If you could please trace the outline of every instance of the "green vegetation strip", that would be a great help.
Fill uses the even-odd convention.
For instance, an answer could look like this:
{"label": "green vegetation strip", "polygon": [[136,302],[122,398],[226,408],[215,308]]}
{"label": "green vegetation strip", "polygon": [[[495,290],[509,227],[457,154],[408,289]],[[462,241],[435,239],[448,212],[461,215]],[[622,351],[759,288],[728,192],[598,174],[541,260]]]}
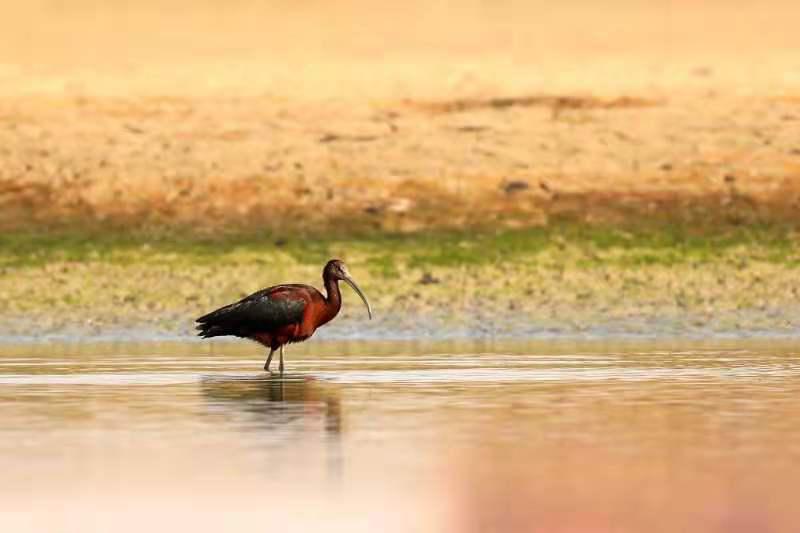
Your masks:
{"label": "green vegetation strip", "polygon": [[[798,235],[792,230],[773,226],[749,226],[708,232],[687,226],[616,229],[566,225],[557,228],[402,235],[381,234],[306,238],[278,235],[233,235],[204,238],[162,234],[20,233],[0,235],[0,306],[7,317],[0,334],[75,331],[102,334],[116,328],[192,333],[191,318],[268,285],[284,282],[320,283],[321,265],[332,256],[345,260],[371,299],[378,318],[369,326],[389,331],[412,329],[440,320],[441,328],[477,328],[497,334],[520,330],[580,332],[603,326],[626,333],[709,331],[796,331],[800,291]],[[362,320],[358,306],[345,306],[344,314]]]}
{"label": "green vegetation strip", "polygon": [[374,275],[394,276],[400,266],[409,268],[483,266],[524,262],[539,255],[560,256],[573,267],[611,266],[629,267],[718,261],[724,257],[792,265],[799,264],[798,236],[793,230],[772,226],[753,226],[706,232],[687,227],[667,227],[627,230],[572,226],[491,232],[465,233],[452,232],[404,235],[396,234],[378,234],[349,237],[289,237],[270,235],[231,235],[211,238],[185,237],[174,235],[63,233],[54,234],[18,233],[0,235],[0,267],[34,267],[53,262],[104,262],[123,265],[143,262],[208,264],[248,258],[261,263],[280,257],[305,265],[319,265],[334,256],[355,258]]}

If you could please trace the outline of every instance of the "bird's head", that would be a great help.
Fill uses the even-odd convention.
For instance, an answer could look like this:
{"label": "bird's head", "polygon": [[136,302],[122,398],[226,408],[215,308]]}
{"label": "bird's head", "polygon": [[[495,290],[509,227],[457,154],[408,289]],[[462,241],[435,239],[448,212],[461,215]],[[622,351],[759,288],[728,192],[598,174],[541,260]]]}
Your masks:
{"label": "bird's head", "polygon": [[345,264],[341,260],[335,259],[331,259],[326,265],[324,269],[323,277],[343,281],[349,285],[360,297],[365,304],[370,320],[372,317],[371,307],[366,297],[352,278]]}

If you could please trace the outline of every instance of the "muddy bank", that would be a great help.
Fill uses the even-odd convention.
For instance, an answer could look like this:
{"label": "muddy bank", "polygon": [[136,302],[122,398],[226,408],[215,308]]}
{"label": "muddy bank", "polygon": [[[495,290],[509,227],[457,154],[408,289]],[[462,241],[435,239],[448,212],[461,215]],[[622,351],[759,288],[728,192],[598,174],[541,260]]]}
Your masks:
{"label": "muddy bank", "polygon": [[342,257],[372,300],[377,319],[369,324],[360,305],[346,289],[343,315],[322,334],[331,338],[394,338],[527,336],[745,336],[759,334],[782,335],[798,333],[799,254],[795,234],[775,230],[710,236],[636,234],[613,232],[580,233],[527,230],[483,235],[451,234],[435,237],[390,237],[304,242],[243,241],[199,243],[67,238],[48,241],[28,236],[27,249],[22,240],[0,253],[0,306],[4,311],[0,335],[33,338],[40,336],[95,336],[111,338],[192,335],[192,318],[265,286],[290,281],[320,285],[320,269],[327,257]]}

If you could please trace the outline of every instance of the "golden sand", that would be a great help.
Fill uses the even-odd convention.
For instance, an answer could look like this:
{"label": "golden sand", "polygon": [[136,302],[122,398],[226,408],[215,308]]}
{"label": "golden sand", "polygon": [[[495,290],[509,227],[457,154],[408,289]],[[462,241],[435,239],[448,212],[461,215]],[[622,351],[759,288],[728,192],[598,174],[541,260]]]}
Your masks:
{"label": "golden sand", "polygon": [[171,226],[214,231],[222,226],[282,230],[378,229],[403,231],[479,225],[536,226],[565,215],[588,222],[670,218],[732,222],[794,220],[800,197],[800,36],[795,29],[800,12],[797,2],[654,2],[614,0],[610,2],[414,2],[269,3],[155,2],[104,4],[85,0],[57,6],[47,2],[9,3],[0,22],[0,227],[85,225],[131,227]]}

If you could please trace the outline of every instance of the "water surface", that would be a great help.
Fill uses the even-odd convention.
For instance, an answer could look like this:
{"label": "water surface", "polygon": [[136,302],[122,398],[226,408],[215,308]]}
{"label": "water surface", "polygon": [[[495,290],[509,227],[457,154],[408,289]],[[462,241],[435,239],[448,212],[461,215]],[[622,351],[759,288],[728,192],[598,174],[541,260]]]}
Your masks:
{"label": "water surface", "polygon": [[263,358],[257,346],[246,343],[142,343],[6,345],[0,348],[0,517],[4,531],[139,531],[146,527],[215,531],[275,524],[286,531],[800,531],[800,510],[795,502],[800,484],[800,360],[792,343],[763,341],[690,345],[661,341],[656,344],[619,343],[311,342],[287,349],[287,374],[282,380],[262,373]]}

